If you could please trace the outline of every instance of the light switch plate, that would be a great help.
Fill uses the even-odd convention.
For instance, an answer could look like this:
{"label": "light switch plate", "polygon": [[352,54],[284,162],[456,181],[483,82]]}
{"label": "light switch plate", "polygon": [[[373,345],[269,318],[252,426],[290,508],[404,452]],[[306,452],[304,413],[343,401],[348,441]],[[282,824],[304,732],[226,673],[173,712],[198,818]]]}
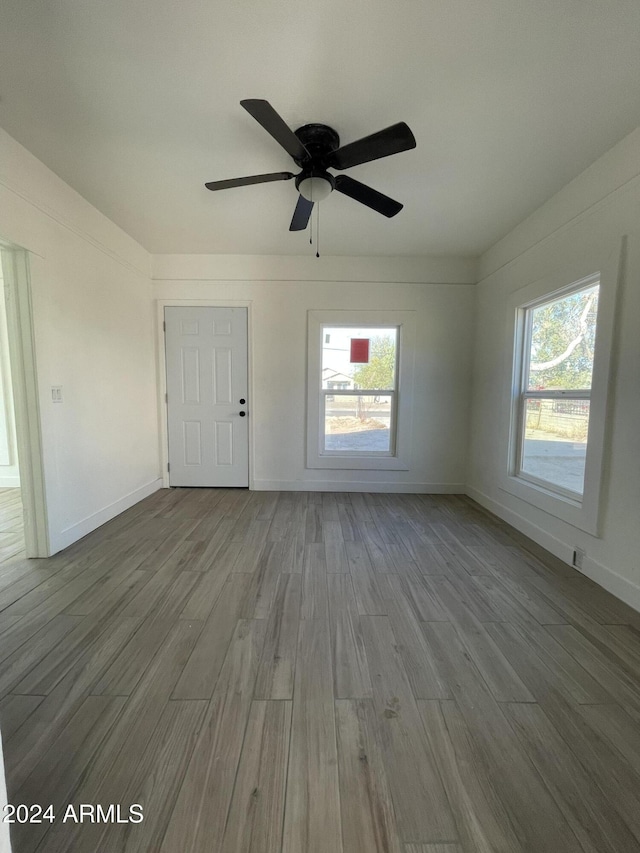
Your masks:
{"label": "light switch plate", "polygon": [[51,392],[52,402],[59,403],[63,402],[62,390],[62,386],[51,386]]}

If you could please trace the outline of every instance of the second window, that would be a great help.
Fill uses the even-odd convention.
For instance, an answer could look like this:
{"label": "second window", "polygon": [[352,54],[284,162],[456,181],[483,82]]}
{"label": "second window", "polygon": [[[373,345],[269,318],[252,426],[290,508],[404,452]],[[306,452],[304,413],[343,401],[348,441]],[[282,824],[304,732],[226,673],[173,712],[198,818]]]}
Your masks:
{"label": "second window", "polygon": [[365,455],[394,456],[396,436],[398,327],[367,326],[363,327],[341,326],[324,324],[322,330],[320,454],[325,455]]}

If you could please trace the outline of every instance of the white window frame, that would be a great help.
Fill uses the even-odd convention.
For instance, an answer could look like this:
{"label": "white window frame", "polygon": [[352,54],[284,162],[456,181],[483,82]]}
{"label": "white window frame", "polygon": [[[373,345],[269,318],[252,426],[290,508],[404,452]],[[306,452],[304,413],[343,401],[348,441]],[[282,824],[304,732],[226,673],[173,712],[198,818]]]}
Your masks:
{"label": "white window frame", "polygon": [[[319,437],[319,453],[323,456],[350,457],[354,456],[389,457],[395,456],[397,415],[397,395],[400,342],[400,326],[386,324],[374,326],[364,325],[357,326],[364,331],[371,331],[373,337],[378,330],[395,330],[395,355],[394,384],[392,389],[362,388],[341,389],[335,388],[320,388]],[[329,397],[333,399],[340,396],[359,397],[386,396],[391,398],[390,411],[390,421],[389,450],[381,451],[325,450],[326,403]],[[335,323],[321,323],[322,337],[326,344],[327,333],[326,328],[339,328]]]}
{"label": "white window frame", "polygon": [[[514,444],[516,453],[513,468],[513,474],[520,479],[556,494],[581,506],[585,492],[578,493],[545,479],[536,477],[522,468],[524,450],[526,415],[526,408],[528,400],[591,400],[591,389],[529,390],[531,341],[533,312],[539,308],[579,292],[587,290],[600,283],[599,275],[592,275],[586,279],[519,307],[517,321],[522,327],[521,375],[517,429],[517,438]],[[589,444],[589,436],[587,442],[587,453]]]}
{"label": "white window frame", "polygon": [[[608,441],[610,371],[619,272],[620,250],[616,250],[601,259],[599,271],[584,271],[579,264],[570,265],[514,293],[508,301],[508,325],[515,331],[512,355],[507,368],[509,372],[505,385],[508,390],[506,428],[507,463],[500,479],[500,488],[551,515],[595,536],[600,536],[600,499],[604,468],[608,458]],[[579,495],[528,475],[522,476],[518,470],[523,421],[522,410],[526,378],[524,364],[527,357],[527,313],[529,309],[598,283],[600,287],[592,380],[590,392],[590,417],[583,494]],[[533,396],[551,397],[555,395],[545,391],[539,393],[527,392]],[[557,396],[570,399],[573,392],[565,392]],[[578,392],[583,400],[585,392]]]}
{"label": "white window frame", "polygon": [[[308,312],[308,390],[307,413],[307,468],[401,470],[409,470],[409,456],[413,403],[413,384],[415,337],[415,311],[348,311],[314,310]],[[344,391],[322,388],[322,351],[326,326],[358,328],[397,328],[395,389],[348,389]],[[392,396],[394,413],[391,424],[391,451],[324,451],[324,403],[327,395],[339,396],[370,395],[372,390],[380,396]]]}

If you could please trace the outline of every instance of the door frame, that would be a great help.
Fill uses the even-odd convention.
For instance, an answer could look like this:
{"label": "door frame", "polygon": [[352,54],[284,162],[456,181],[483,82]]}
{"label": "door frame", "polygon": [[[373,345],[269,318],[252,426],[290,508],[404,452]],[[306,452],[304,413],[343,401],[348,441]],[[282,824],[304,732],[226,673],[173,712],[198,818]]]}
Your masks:
{"label": "door frame", "polygon": [[163,488],[170,488],[168,466],[169,460],[167,392],[166,371],[166,354],[164,324],[164,307],[208,307],[247,308],[247,359],[249,406],[248,433],[248,445],[249,491],[254,489],[253,463],[254,457],[254,445],[253,416],[254,408],[252,332],[252,300],[179,299],[161,298],[156,300],[156,321],[158,396],[158,405],[161,475]]}
{"label": "door frame", "polygon": [[21,497],[23,507],[25,550],[27,558],[43,558],[50,555],[48,518],[45,487],[41,421],[37,374],[36,348],[33,318],[31,284],[28,253],[25,249],[0,241],[0,251],[4,280],[4,293],[0,297],[5,299],[12,385],[13,390]]}

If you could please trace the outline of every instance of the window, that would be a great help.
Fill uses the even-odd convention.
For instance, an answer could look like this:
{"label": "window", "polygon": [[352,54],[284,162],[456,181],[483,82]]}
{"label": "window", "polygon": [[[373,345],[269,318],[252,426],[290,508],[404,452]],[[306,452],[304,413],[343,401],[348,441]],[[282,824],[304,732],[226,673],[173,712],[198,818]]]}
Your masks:
{"label": "window", "polygon": [[307,468],[409,470],[407,459],[410,441],[413,369],[414,312],[408,311],[309,311]]}
{"label": "window", "polygon": [[320,454],[344,454],[393,455],[395,450],[395,429],[398,327],[339,327],[323,325],[325,343],[322,350],[322,369],[320,379],[321,410],[320,423]]}
{"label": "window", "polygon": [[[616,306],[624,244],[607,250],[596,244],[551,272],[514,293],[507,299],[505,320],[512,331],[515,317],[513,360],[505,363],[505,420],[495,426],[504,437],[507,453],[507,462],[498,478],[504,491],[558,519],[596,536],[600,535],[601,486],[608,457],[610,424],[609,397]],[[586,274],[585,266],[600,271]],[[543,525],[539,515],[533,523]]]}
{"label": "window", "polygon": [[519,423],[519,436],[516,471],[518,477],[543,486],[571,499],[580,500],[583,495],[589,431],[590,406],[599,294],[599,281],[524,307],[524,328]]}

